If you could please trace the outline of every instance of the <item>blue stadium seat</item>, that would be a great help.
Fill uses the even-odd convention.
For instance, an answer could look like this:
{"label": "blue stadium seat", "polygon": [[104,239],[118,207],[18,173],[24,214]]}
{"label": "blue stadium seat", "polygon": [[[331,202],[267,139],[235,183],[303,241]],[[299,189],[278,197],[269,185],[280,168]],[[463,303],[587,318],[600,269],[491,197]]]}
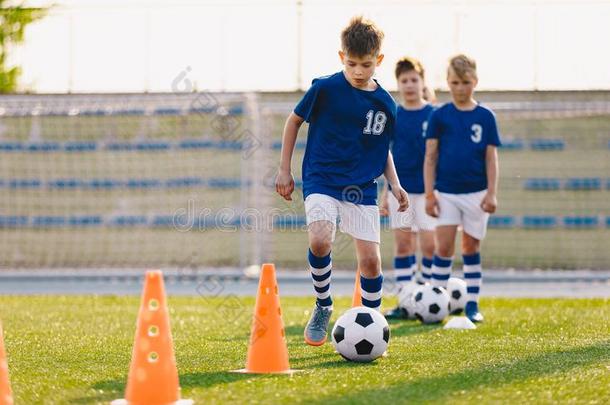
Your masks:
{"label": "blue stadium seat", "polygon": [[184,140],[179,143],[178,147],[184,149],[206,149],[210,148],[214,146],[214,142],[210,140],[202,140],[192,139],[190,140]]}
{"label": "blue stadium seat", "polygon": [[158,108],[154,110],[153,115],[160,115],[164,116],[171,115],[180,115],[181,113],[181,109],[177,108]]}
{"label": "blue stadium seat", "polygon": [[48,227],[61,226],[65,226],[67,221],[66,217],[60,216],[34,216],[31,224],[35,227]]}
{"label": "blue stadium seat", "polygon": [[235,106],[231,106],[228,110],[228,114],[231,115],[240,115],[244,114],[244,107],[241,105],[233,105]]}
{"label": "blue stadium seat", "polygon": [[530,146],[532,150],[545,151],[557,151],[564,150],[565,146],[565,141],[562,139],[547,139],[542,138],[538,139],[532,139],[530,142]]}
{"label": "blue stadium seat", "polygon": [[561,183],[559,179],[553,178],[529,178],[531,179],[526,179],[524,187],[528,190],[542,191],[559,190]]}
{"label": "blue stadium seat", "polygon": [[515,228],[517,221],[514,216],[510,216],[492,215],[489,219],[488,225],[492,228],[506,229]]}
{"label": "blue stadium seat", "polygon": [[606,219],[606,227],[610,228],[610,216],[607,216]]}
{"label": "blue stadium seat", "polygon": [[570,178],[566,180],[565,187],[568,190],[601,190],[602,186],[602,182],[601,178]]}
{"label": "blue stadium seat", "polygon": [[48,188],[67,189],[73,189],[81,187],[85,184],[83,180],[74,178],[72,179],[62,179],[52,180],[47,183]]}
{"label": "blue stadium seat", "polygon": [[207,182],[208,187],[217,188],[237,188],[241,187],[241,179],[237,178],[209,178]]}
{"label": "blue stadium seat", "polygon": [[208,114],[213,113],[216,111],[217,107],[215,106],[206,106],[202,107],[192,107],[189,109],[189,113],[195,113]]}
{"label": "blue stadium seat", "polygon": [[92,110],[85,110],[80,112],[79,115],[84,116],[103,116],[107,114],[107,111],[105,110],[99,109],[96,109]]}
{"label": "blue stadium seat", "polygon": [[56,142],[41,142],[39,143],[31,143],[27,144],[27,150],[31,152],[51,152],[60,150],[60,144]]}
{"label": "blue stadium seat", "polygon": [[545,216],[527,215],[522,217],[522,224],[524,228],[535,229],[546,229],[553,228],[557,226],[557,218],[553,216]]}
{"label": "blue stadium seat", "polygon": [[284,216],[282,217],[278,217],[274,219],[274,227],[298,227],[306,225],[306,216]]}
{"label": "blue stadium seat", "polygon": [[109,219],[109,225],[114,226],[125,227],[138,226],[142,226],[147,224],[147,218],[144,216],[117,216]]}
{"label": "blue stadium seat", "polygon": [[156,227],[173,227],[174,225],[174,217],[169,215],[159,215],[154,217],[151,226]]}
{"label": "blue stadium seat", "polygon": [[157,151],[166,150],[170,149],[170,143],[166,142],[165,142],[144,141],[146,142],[139,142],[135,144],[135,148],[140,151]]}
{"label": "blue stadium seat", "polygon": [[93,189],[112,189],[121,187],[125,184],[121,181],[112,179],[92,179],[85,183],[86,186]]}
{"label": "blue stadium seat", "polygon": [[126,185],[129,188],[153,188],[160,187],[162,183],[161,184],[161,180],[157,179],[141,179],[137,178],[139,179],[131,179],[127,180]]}
{"label": "blue stadium seat", "polygon": [[63,149],[68,152],[78,152],[93,151],[97,150],[98,146],[96,142],[84,142],[76,141],[74,142],[67,142],[63,145]]}
{"label": "blue stadium seat", "polygon": [[565,216],[563,219],[563,223],[565,227],[570,228],[594,228],[598,227],[599,222],[597,216]]}
{"label": "blue stadium seat", "polygon": [[113,142],[105,145],[105,149],[107,150],[114,151],[128,151],[135,150],[135,144],[134,144],[127,142]]}
{"label": "blue stadium seat", "polygon": [[28,217],[24,216],[0,216],[0,228],[11,228],[22,227],[27,226],[28,222]]}
{"label": "blue stadium seat", "polygon": [[68,225],[73,226],[80,227],[84,227],[101,226],[103,222],[101,216],[70,216],[68,220]]}
{"label": "blue stadium seat", "polygon": [[42,182],[40,180],[36,179],[13,179],[9,181],[9,187],[13,189],[17,189],[26,188],[30,189],[33,188],[39,188],[42,186]]}
{"label": "blue stadium seat", "polygon": [[145,110],[143,109],[139,109],[135,108],[137,109],[128,109],[112,111],[110,115],[121,116],[141,116],[145,114]]}
{"label": "blue stadium seat", "polygon": [[521,139],[514,139],[510,138],[512,139],[502,139],[502,143],[501,148],[504,150],[523,150],[525,146],[525,142]]}
{"label": "blue stadium seat", "polygon": [[6,151],[10,152],[15,151],[20,151],[24,149],[24,144],[20,142],[1,142],[0,145],[0,151]]}
{"label": "blue stadium seat", "polygon": [[166,180],[165,186],[170,188],[189,187],[194,187],[201,186],[205,184],[205,180],[201,178],[193,177],[186,177],[182,178],[175,178]]}
{"label": "blue stadium seat", "polygon": [[221,140],[223,141],[218,141],[214,143],[213,144],[214,147],[218,149],[225,150],[241,150],[243,146],[242,142],[236,141],[227,141]]}

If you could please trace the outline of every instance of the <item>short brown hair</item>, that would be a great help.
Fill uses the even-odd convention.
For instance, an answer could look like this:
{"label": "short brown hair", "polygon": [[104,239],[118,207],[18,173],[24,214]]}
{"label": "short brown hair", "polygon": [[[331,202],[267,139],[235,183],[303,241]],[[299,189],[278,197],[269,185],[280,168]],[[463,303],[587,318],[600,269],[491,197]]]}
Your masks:
{"label": "short brown hair", "polygon": [[459,78],[463,79],[466,74],[469,73],[473,74],[474,77],[477,78],[477,68],[475,60],[463,54],[459,54],[451,58],[449,62],[449,69],[452,69]]}
{"label": "short brown hair", "polygon": [[363,57],[369,55],[377,56],[380,52],[381,48],[381,44],[385,34],[371,21],[366,19],[361,16],[357,16],[352,18],[348,26],[341,32],[341,43],[342,49],[346,54],[358,57]]}
{"label": "short brown hair", "polygon": [[399,60],[396,64],[395,71],[395,76],[397,80],[401,74],[407,72],[411,71],[415,71],[423,79],[425,79],[425,71],[420,61],[414,58],[406,56]]}

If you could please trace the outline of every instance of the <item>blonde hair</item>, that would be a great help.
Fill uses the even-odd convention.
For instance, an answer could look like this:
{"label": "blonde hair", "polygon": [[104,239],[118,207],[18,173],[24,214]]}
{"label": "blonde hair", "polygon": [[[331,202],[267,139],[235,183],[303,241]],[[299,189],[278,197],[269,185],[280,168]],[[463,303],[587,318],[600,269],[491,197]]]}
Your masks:
{"label": "blonde hair", "polygon": [[349,55],[357,57],[362,57],[370,55],[377,56],[380,52],[384,34],[372,21],[366,19],[362,16],[357,16],[352,18],[349,24],[341,33],[341,42],[342,50]]}
{"label": "blonde hair", "polygon": [[451,69],[460,79],[464,79],[465,75],[469,73],[473,75],[476,80],[478,78],[476,68],[477,70],[476,62],[475,60],[463,54],[458,55],[454,56],[449,60],[448,75]]}

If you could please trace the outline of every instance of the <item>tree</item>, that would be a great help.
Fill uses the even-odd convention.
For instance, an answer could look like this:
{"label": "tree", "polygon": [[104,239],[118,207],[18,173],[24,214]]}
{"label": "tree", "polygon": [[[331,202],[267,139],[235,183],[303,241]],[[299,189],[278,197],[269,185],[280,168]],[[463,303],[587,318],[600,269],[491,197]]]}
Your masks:
{"label": "tree", "polygon": [[22,69],[18,66],[7,66],[7,59],[8,53],[13,46],[23,43],[24,39],[25,30],[28,25],[42,18],[46,15],[48,8],[32,7],[26,7],[23,1],[17,5],[15,1],[7,0],[0,0],[0,93],[7,93],[16,91],[19,77]]}

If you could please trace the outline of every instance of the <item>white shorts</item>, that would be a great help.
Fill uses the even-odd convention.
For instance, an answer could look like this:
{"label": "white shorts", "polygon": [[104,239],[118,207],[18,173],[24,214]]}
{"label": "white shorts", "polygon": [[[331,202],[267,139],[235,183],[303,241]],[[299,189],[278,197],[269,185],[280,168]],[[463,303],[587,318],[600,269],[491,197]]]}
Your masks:
{"label": "white shorts", "polygon": [[399,202],[392,193],[388,190],[388,205],[390,225],[391,229],[409,228],[416,233],[418,230],[433,231],[436,225],[436,219],[426,214],[425,207],[425,195],[421,194],[409,193],[409,208],[404,212],[398,212]]}
{"label": "white shorts", "polygon": [[364,205],[341,201],[327,195],[318,193],[308,195],[305,200],[305,206],[307,225],[317,221],[324,220],[333,223],[332,236],[334,242],[337,221],[338,219],[341,232],[348,234],[356,239],[380,243],[380,219],[378,206],[374,205]]}
{"label": "white shorts", "polygon": [[462,225],[464,232],[481,241],[485,236],[489,217],[489,213],[484,212],[480,205],[487,191],[487,189],[479,192],[459,194],[453,194],[438,192],[439,216],[437,226],[448,225]]}

